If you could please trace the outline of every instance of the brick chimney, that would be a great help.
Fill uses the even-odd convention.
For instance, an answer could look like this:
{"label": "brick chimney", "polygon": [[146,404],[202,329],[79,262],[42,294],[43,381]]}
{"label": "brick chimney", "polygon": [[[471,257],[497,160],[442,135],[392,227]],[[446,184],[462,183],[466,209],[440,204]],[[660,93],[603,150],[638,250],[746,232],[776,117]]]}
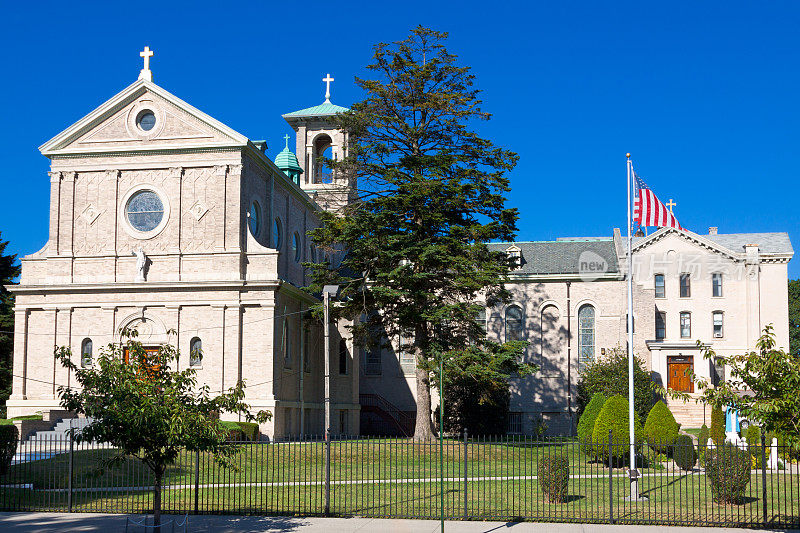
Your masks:
{"label": "brick chimney", "polygon": [[718,227],[709,227],[709,231],[708,234],[710,235],[714,235],[718,234]]}

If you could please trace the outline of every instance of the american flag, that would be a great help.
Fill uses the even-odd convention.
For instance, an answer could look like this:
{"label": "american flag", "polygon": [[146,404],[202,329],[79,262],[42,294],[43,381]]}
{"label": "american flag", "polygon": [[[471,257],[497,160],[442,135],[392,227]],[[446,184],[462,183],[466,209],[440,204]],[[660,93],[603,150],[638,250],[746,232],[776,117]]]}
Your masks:
{"label": "american flag", "polygon": [[642,179],[634,172],[636,193],[634,207],[634,221],[638,223],[641,227],[647,226],[670,227],[683,230],[675,217],[670,211],[657,197],[648,187]]}

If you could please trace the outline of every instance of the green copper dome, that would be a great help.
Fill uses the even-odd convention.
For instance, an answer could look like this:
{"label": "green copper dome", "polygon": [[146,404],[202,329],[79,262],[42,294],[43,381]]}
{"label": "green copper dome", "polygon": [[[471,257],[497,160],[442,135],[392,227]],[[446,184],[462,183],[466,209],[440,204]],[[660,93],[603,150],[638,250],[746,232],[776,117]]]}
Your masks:
{"label": "green copper dome", "polygon": [[286,146],[276,157],[274,161],[278,168],[288,174],[291,171],[302,173],[303,171],[299,164],[297,157],[288,147],[288,140],[289,136],[285,136]]}

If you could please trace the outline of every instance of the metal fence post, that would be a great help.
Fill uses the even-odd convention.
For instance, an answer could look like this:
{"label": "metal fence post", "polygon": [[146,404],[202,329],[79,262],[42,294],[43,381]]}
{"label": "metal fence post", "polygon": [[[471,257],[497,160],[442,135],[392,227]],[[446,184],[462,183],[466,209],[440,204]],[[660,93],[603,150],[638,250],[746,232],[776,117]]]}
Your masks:
{"label": "metal fence post", "polygon": [[[73,507],[73,483],[74,461],[74,439],[71,427],[68,434],[69,436],[69,450],[68,473],[68,512],[72,513]],[[72,425],[71,421],[69,425]]]}
{"label": "metal fence post", "polygon": [[200,469],[200,453],[197,449],[195,456],[195,473],[194,496],[194,513],[195,515],[199,514],[199,491]]}
{"label": "metal fence post", "polygon": [[614,524],[613,507],[613,439],[613,433],[611,429],[609,429],[609,445],[608,454],[609,468],[608,466],[609,474],[609,519],[610,523]]}
{"label": "metal fence post", "polygon": [[467,497],[468,484],[468,432],[466,428],[464,430],[463,463],[464,461],[463,474],[464,510],[464,519],[466,520],[468,517],[468,495]]}
{"label": "metal fence post", "polygon": [[767,483],[766,468],[767,464],[766,459],[766,435],[762,428],[761,437],[761,442],[762,448],[761,452],[762,472],[762,494],[763,522],[765,526],[768,523],[767,512]]}
{"label": "metal fence post", "polygon": [[324,515],[327,516],[330,514],[330,461],[331,453],[330,430],[329,428],[326,432],[325,441],[325,488],[324,511]]}

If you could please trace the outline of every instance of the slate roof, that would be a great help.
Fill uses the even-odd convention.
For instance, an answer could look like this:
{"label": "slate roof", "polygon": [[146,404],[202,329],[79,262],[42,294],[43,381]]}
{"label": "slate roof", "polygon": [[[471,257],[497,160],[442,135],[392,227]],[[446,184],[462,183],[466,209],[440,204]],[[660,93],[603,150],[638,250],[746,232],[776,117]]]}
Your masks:
{"label": "slate roof", "polygon": [[612,273],[619,272],[618,260],[612,238],[585,238],[576,240],[541,241],[504,243],[490,243],[489,248],[495,250],[505,250],[514,245],[520,249],[522,260],[522,267],[512,274],[532,274],[536,275],[553,274],[579,274],[579,258],[583,252],[592,252],[603,258],[607,265],[607,272]]}
{"label": "slate roof", "polygon": [[334,115],[341,112],[348,111],[348,108],[329,103],[324,103],[319,105],[307,108],[282,115],[283,118],[295,118],[315,116],[325,116]]}
{"label": "slate roof", "polygon": [[[753,233],[709,234],[696,234],[699,236],[709,240],[729,250],[734,253],[745,253],[745,244],[757,244],[759,248],[759,253],[772,254],[793,254],[793,248],[788,233],[784,232],[777,232],[773,233]],[[633,242],[635,244],[644,239],[644,237],[634,237]]]}
{"label": "slate roof", "polygon": [[705,235],[702,236],[734,252],[741,253],[745,251],[744,245],[748,244],[757,244],[759,248],[759,253],[793,253],[792,245],[788,233],[784,232],[778,233],[741,233],[727,234]]}

